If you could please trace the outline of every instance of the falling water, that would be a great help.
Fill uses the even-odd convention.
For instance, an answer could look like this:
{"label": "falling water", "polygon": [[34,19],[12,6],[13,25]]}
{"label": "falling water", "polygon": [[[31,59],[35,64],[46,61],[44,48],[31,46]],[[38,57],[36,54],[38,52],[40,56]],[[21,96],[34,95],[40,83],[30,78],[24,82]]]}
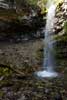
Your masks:
{"label": "falling water", "polygon": [[43,63],[44,71],[41,71],[37,72],[37,75],[41,77],[54,77],[58,75],[56,74],[58,73],[54,72],[54,67],[53,69],[54,65],[54,61],[53,48],[53,43],[51,42],[52,40],[52,36],[54,33],[53,32],[54,24],[54,20],[56,7],[54,3],[53,4],[52,0],[48,0],[47,6],[48,8],[47,18],[45,30],[44,32],[45,34],[44,45],[45,43],[44,52],[44,59]]}

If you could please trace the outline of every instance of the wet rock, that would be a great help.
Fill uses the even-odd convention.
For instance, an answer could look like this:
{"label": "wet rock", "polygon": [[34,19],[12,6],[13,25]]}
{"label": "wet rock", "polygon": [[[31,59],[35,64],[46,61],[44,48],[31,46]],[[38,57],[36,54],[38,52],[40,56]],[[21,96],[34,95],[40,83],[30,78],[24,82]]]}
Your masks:
{"label": "wet rock", "polygon": [[0,81],[2,81],[4,77],[5,76],[1,76],[0,79]]}
{"label": "wet rock", "polygon": [[57,94],[55,97],[55,100],[63,100],[61,94]]}
{"label": "wet rock", "polygon": [[63,27],[59,26],[55,26],[55,29],[53,31],[56,33],[54,34],[58,34],[61,30],[62,32]]}
{"label": "wet rock", "polygon": [[26,100],[26,98],[24,94],[22,94],[20,98],[17,100]]}
{"label": "wet rock", "polygon": [[61,18],[58,23],[61,24],[62,24],[64,20],[65,19]]}
{"label": "wet rock", "polygon": [[0,54],[4,53],[3,52],[0,48]]}
{"label": "wet rock", "polygon": [[56,15],[57,18],[60,18],[60,16],[63,16],[63,12],[61,11],[60,13],[59,11]]}
{"label": "wet rock", "polygon": [[50,93],[50,90],[49,89],[45,89],[45,93],[48,94]]}
{"label": "wet rock", "polygon": [[[34,16],[29,18],[23,19],[21,21],[18,19],[13,20],[15,21],[11,20],[8,21],[7,19],[6,21],[2,20],[0,22],[0,37],[3,36],[2,38],[4,38],[8,39],[17,35],[18,37],[22,35],[24,35],[24,37],[26,37],[26,33],[27,35],[28,33],[27,40],[29,35],[32,39],[34,37],[34,33],[36,37],[40,36],[39,37],[41,36],[37,34],[35,34],[37,31],[38,30],[42,27],[46,26],[45,25],[45,21],[43,20],[44,19],[39,16]],[[15,40],[20,41],[21,41],[19,37],[19,40],[18,38]]]}

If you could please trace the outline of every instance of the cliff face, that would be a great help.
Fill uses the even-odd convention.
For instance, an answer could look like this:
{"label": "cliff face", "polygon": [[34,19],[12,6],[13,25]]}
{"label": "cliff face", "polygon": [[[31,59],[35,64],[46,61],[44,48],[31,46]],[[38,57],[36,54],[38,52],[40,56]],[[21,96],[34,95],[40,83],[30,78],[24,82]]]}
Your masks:
{"label": "cliff face", "polygon": [[[29,37],[30,39],[33,38],[42,38],[44,37],[44,33],[42,32],[42,28],[46,26],[45,25],[46,19],[43,19],[43,16],[45,15],[40,14],[40,10],[38,8],[37,12],[31,9],[31,12],[26,12],[28,13],[24,12],[26,13],[23,12],[21,16],[18,14],[17,14],[15,10],[6,10],[0,9],[0,14],[1,12],[0,19],[0,40],[4,40],[5,38],[9,39],[11,38],[18,39],[15,37],[17,37],[23,40],[24,37]],[[67,17],[67,15],[64,9],[63,4],[59,4],[57,9],[56,11],[55,20],[54,31],[56,35],[58,34],[62,35],[65,34],[60,31],[62,31],[64,27],[64,23]],[[46,13],[45,14],[46,16]]]}
{"label": "cliff face", "polygon": [[55,50],[56,48],[56,52],[57,64],[60,66],[67,66],[67,61],[66,63],[67,59],[67,13],[65,7],[62,6],[64,5],[60,5],[60,9],[58,11],[57,9],[56,16],[56,20],[55,27],[57,36],[56,40],[57,39],[56,47]]}

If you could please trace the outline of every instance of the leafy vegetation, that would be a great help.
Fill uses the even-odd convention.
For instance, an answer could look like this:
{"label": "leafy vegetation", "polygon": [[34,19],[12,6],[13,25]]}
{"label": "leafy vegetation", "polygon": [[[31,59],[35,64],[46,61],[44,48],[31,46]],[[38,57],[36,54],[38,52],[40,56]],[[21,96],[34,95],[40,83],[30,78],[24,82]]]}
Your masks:
{"label": "leafy vegetation", "polygon": [[64,31],[66,35],[67,33],[67,21],[65,21],[64,26]]}

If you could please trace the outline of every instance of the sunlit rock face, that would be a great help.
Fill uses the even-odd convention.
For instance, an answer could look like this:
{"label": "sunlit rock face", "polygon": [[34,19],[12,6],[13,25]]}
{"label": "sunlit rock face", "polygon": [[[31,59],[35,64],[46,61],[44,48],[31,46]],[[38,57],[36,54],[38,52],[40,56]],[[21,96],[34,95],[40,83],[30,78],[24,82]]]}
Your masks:
{"label": "sunlit rock face", "polygon": [[0,0],[0,7],[3,8],[8,9],[9,7],[9,5],[3,2],[5,0]]}
{"label": "sunlit rock face", "polygon": [[65,11],[63,12],[67,12],[67,0],[64,0],[63,7],[63,8]]}
{"label": "sunlit rock face", "polygon": [[54,18],[55,20],[55,14],[56,6],[53,2],[52,0],[48,0],[47,4],[48,10],[47,17],[46,26],[44,30],[45,39],[44,40],[45,47],[44,48],[44,57],[43,66],[45,70],[43,71],[38,72],[37,75],[40,77],[53,77],[57,76],[57,73],[54,72],[54,61],[53,48],[54,48],[53,45],[52,41],[53,41],[51,37],[54,33],[53,31],[54,25],[54,20],[55,22]]}

